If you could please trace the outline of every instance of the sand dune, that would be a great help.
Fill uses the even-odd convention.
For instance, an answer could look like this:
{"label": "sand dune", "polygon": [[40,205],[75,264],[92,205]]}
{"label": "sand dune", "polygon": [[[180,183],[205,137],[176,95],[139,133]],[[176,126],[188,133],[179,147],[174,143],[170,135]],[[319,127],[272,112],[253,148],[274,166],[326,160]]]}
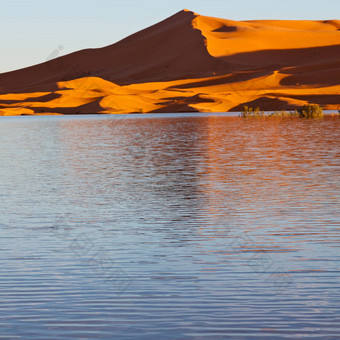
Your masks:
{"label": "sand dune", "polygon": [[245,105],[260,106],[263,110],[292,109],[305,104],[314,103],[323,105],[325,109],[340,109],[340,20],[314,21],[278,21],[270,20],[241,22],[202,16],[187,10],[183,10],[167,19],[108,47],[84,50],[21,70],[0,74],[0,115],[43,114],[162,112],[215,112],[238,111]]}

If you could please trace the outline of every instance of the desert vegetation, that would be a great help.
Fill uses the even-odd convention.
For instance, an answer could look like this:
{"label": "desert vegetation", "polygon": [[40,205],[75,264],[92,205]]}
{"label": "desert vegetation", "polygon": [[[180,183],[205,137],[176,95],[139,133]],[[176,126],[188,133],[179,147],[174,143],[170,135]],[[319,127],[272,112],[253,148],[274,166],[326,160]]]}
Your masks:
{"label": "desert vegetation", "polygon": [[[293,111],[288,111],[284,110],[271,112],[266,113],[258,107],[254,108],[245,106],[241,112],[241,117],[246,118],[260,118],[267,117],[265,118],[276,117],[288,117],[311,118],[322,118],[324,116],[322,107],[316,104],[312,104],[310,105],[306,105]],[[340,115],[340,109],[339,112]]]}
{"label": "desert vegetation", "polygon": [[304,118],[322,118],[324,114],[323,111],[322,107],[316,104],[311,104],[313,105],[306,105],[302,107],[302,108],[298,110],[299,116],[299,117]]}

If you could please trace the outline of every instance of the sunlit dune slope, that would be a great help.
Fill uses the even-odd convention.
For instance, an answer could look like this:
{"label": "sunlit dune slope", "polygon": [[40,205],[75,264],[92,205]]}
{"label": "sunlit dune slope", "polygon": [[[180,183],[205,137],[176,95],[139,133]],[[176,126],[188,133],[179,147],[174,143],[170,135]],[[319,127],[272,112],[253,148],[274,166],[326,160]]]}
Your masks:
{"label": "sunlit dune slope", "polygon": [[162,112],[214,112],[239,111],[244,105],[259,106],[264,110],[291,109],[310,103],[322,104],[325,109],[340,109],[340,20],[316,21],[276,21],[272,20],[240,22],[203,16],[184,10],[161,22],[108,47],[84,50],[38,65],[0,75],[0,115],[43,114]]}

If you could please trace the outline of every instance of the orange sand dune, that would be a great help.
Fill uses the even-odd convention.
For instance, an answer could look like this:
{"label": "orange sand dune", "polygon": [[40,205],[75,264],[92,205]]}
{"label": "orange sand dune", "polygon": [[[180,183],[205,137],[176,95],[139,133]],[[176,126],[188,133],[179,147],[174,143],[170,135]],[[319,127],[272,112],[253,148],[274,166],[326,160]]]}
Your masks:
{"label": "orange sand dune", "polygon": [[184,10],[169,18],[108,47],[84,50],[21,70],[0,74],[0,115],[41,114],[178,112],[216,112],[239,111],[244,105],[259,106],[264,110],[291,109],[310,103],[320,104],[326,109],[340,109],[340,20],[314,21],[279,21],[269,20],[240,22],[203,16]]}

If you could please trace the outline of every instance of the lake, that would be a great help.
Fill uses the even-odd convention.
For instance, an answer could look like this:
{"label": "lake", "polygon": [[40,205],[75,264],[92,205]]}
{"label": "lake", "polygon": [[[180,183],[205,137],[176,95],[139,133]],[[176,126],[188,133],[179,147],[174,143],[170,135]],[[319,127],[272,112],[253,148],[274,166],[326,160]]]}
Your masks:
{"label": "lake", "polygon": [[327,116],[322,120],[284,119],[244,119],[224,114],[216,114],[152,115],[17,117],[3,117],[0,122],[0,339],[255,339],[306,338],[339,339],[340,328],[340,118]]}

